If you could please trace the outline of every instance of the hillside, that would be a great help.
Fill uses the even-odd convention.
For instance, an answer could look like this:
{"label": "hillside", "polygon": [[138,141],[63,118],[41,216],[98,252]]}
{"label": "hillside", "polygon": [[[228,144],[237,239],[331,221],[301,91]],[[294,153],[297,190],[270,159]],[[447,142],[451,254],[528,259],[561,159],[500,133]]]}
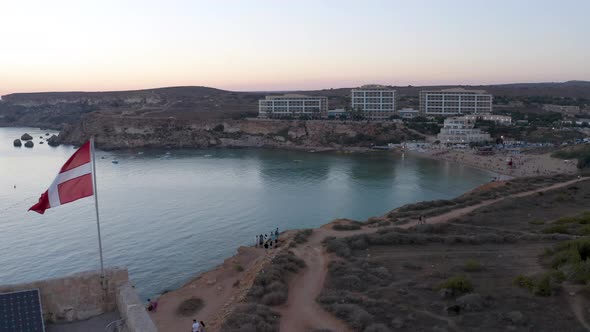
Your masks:
{"label": "hillside", "polygon": [[338,149],[346,147],[368,147],[374,144],[398,143],[408,140],[424,139],[421,135],[409,130],[402,125],[393,123],[321,121],[257,120],[222,120],[214,119],[191,121],[172,119],[160,119],[137,117],[119,117],[101,114],[89,114],[79,123],[65,126],[58,136],[59,143],[79,145],[94,135],[98,147],[105,150],[148,147],[159,148],[205,148],[228,147],[259,147],[293,149]]}
{"label": "hillside", "polygon": [[[150,118],[173,118],[183,120],[218,119],[235,119],[256,116],[258,107],[258,100],[269,94],[278,94],[286,92],[237,92],[197,86],[185,86],[126,91],[96,92],[59,92],[15,93],[2,96],[0,103],[0,126],[39,126],[59,129],[65,124],[78,123],[84,114],[97,112],[124,116]],[[590,81],[570,81],[562,83],[529,83],[494,85],[460,86],[465,88],[484,89],[496,96],[517,97],[521,98],[534,97],[571,98],[590,101]],[[290,91],[295,93],[328,96],[330,108],[342,108],[349,104],[350,88],[339,88],[308,91]],[[399,107],[417,107],[417,98],[420,90],[450,88],[458,86],[397,86]]]}

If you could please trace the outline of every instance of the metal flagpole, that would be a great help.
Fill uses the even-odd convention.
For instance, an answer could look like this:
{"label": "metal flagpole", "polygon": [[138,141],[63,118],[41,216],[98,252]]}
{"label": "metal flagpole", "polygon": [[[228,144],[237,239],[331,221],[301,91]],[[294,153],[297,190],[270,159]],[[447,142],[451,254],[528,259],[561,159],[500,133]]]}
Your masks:
{"label": "metal flagpole", "polygon": [[101,280],[104,281],[104,276],[105,278],[104,271],[103,258],[102,247],[100,227],[99,216],[97,192],[96,177],[95,155],[94,136],[90,138],[91,145],[92,167],[93,189],[93,193],[95,201],[96,218],[98,235],[98,240],[100,257],[101,273]]}

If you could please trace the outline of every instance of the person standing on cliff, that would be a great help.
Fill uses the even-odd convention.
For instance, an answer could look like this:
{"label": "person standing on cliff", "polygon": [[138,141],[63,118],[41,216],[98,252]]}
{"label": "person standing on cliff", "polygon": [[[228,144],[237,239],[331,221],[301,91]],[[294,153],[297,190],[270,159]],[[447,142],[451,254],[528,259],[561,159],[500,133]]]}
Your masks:
{"label": "person standing on cliff", "polygon": [[262,248],[264,243],[264,239],[262,234],[260,234],[259,237],[258,241],[260,248]]}
{"label": "person standing on cliff", "polygon": [[260,236],[256,235],[255,247],[258,247],[259,241],[259,237]]}
{"label": "person standing on cliff", "polygon": [[275,231],[275,244],[278,243],[279,235],[279,228],[277,227]]}

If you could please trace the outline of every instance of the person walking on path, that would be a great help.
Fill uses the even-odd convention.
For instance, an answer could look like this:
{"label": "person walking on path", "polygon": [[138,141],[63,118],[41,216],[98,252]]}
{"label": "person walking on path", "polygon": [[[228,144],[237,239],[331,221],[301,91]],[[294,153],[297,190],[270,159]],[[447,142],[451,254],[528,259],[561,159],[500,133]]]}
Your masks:
{"label": "person walking on path", "polygon": [[200,326],[199,321],[198,323],[196,319],[193,320],[192,328],[192,332],[199,332],[200,328]]}
{"label": "person walking on path", "polygon": [[258,241],[260,248],[262,248],[264,243],[264,239],[262,234],[260,234],[258,240]]}
{"label": "person walking on path", "polygon": [[199,332],[206,332],[205,327],[205,323],[202,321],[200,321],[200,327]]}

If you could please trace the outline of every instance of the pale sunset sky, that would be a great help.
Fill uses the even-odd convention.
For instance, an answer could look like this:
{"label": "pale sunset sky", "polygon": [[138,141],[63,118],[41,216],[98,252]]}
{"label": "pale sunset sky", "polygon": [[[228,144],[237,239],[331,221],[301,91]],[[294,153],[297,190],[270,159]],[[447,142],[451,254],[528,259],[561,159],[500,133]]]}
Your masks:
{"label": "pale sunset sky", "polygon": [[370,83],[398,85],[473,84],[590,80],[590,0],[411,0],[316,0],[310,1],[256,0],[74,0],[0,0],[0,95],[15,92],[51,91],[95,91],[137,89],[184,85],[200,85],[232,90],[284,90],[350,87]]}

